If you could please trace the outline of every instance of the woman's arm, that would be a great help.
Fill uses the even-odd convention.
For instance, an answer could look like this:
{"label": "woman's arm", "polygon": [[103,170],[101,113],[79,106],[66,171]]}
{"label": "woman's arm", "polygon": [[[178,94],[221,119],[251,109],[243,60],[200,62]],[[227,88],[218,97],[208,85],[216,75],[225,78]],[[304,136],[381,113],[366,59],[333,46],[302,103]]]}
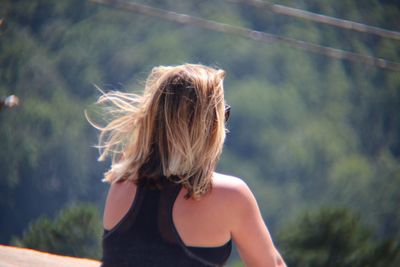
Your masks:
{"label": "woman's arm", "polygon": [[243,182],[236,184],[236,198],[232,201],[233,207],[233,216],[231,234],[238,249],[241,257],[246,266],[253,267],[287,267],[281,256],[274,245],[269,232],[264,222],[255,198],[248,186]]}

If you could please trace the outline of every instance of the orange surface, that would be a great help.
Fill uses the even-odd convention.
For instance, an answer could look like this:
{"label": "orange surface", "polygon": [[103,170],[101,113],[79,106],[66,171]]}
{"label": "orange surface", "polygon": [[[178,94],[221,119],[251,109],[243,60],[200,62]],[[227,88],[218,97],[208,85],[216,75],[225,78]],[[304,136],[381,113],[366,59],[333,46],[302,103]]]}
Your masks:
{"label": "orange surface", "polygon": [[0,267],[100,267],[100,262],[94,260],[63,256],[51,254],[30,249],[12,247],[10,246],[0,245]]}

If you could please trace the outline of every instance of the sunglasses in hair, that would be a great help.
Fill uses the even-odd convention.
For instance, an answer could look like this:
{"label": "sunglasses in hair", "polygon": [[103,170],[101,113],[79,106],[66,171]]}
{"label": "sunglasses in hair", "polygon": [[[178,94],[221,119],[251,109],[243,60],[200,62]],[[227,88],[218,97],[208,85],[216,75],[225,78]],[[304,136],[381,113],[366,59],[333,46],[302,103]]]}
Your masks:
{"label": "sunglasses in hair", "polygon": [[227,122],[230,116],[231,106],[226,104],[225,105],[225,122]]}

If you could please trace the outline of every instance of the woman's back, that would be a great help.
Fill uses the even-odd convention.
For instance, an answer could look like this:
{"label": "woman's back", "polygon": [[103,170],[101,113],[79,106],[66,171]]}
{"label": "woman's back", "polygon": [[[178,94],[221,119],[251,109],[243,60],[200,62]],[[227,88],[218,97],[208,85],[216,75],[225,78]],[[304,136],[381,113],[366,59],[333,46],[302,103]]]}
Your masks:
{"label": "woman's back", "polygon": [[180,186],[166,180],[161,189],[153,188],[146,186],[136,186],[133,182],[127,181],[113,184],[108,194],[104,216],[104,225],[106,230],[104,235],[103,246],[104,251],[103,266],[222,266],[229,256],[231,248],[231,237],[229,229],[229,222],[232,210],[229,206],[229,200],[234,194],[234,183],[239,181],[233,178],[229,179],[220,175],[215,175],[213,190],[199,200],[184,199],[185,190]]}

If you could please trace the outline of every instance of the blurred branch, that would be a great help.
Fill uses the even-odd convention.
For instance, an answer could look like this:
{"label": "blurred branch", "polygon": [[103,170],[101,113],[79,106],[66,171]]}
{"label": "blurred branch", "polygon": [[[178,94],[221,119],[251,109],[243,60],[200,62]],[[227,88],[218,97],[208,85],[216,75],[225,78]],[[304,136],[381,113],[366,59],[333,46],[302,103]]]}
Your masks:
{"label": "blurred branch", "polygon": [[144,15],[160,18],[166,20],[216,31],[241,36],[250,39],[267,43],[282,43],[294,48],[309,52],[320,54],[331,58],[350,61],[358,63],[370,65],[389,70],[400,71],[400,63],[391,61],[384,59],[357,53],[342,50],[330,47],[315,44],[296,39],[268,33],[222,23],[201,18],[156,8],[149,6],[121,0],[89,0],[92,2],[132,12],[140,13]]}
{"label": "blurred branch", "polygon": [[264,1],[258,0],[227,0],[225,1],[236,3],[244,4],[253,6],[257,8],[262,8],[277,14],[295,17],[315,22],[329,25],[344,29],[349,30],[376,35],[381,37],[388,38],[400,41],[400,32],[388,30],[381,28],[364,24],[351,21],[328,16],[316,13],[294,8],[289,7],[281,5],[273,4]]}

